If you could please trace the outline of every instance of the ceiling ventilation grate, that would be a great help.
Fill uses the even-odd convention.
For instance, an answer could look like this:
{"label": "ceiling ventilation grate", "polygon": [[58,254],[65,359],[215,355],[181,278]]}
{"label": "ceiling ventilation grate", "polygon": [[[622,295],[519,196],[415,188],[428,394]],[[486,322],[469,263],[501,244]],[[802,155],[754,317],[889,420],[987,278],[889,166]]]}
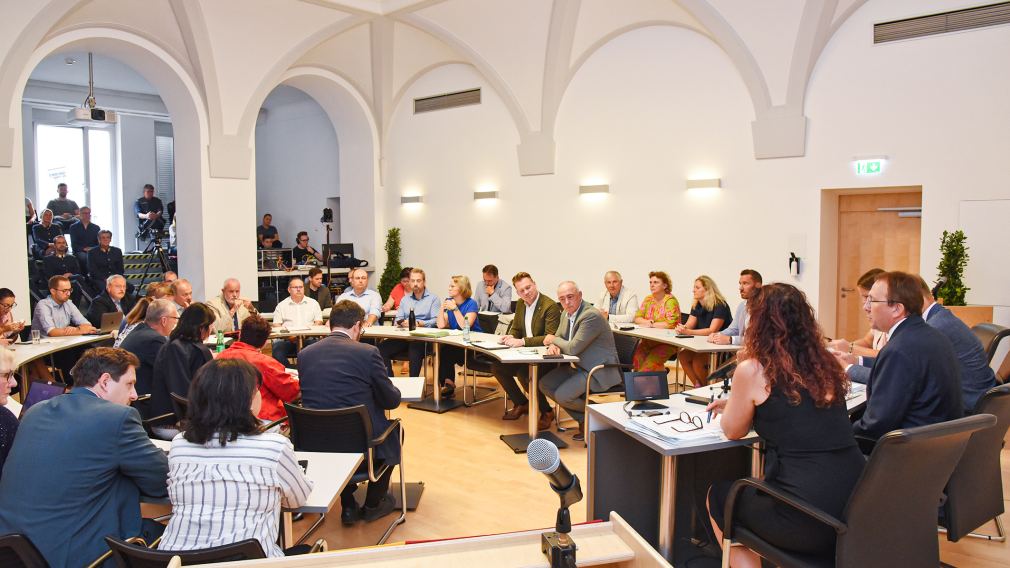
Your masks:
{"label": "ceiling ventilation grate", "polygon": [[875,44],[945,33],[988,27],[997,25],[1010,24],[1010,1],[994,4],[931,15],[875,24],[874,29],[874,40]]}
{"label": "ceiling ventilation grate", "polygon": [[421,98],[414,99],[414,114],[478,104],[481,104],[481,88]]}

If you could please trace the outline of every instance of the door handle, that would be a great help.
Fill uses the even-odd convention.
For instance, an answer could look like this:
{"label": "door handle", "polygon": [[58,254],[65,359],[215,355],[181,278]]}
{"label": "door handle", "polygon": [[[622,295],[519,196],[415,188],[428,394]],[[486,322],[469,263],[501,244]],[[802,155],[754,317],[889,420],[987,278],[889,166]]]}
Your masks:
{"label": "door handle", "polygon": [[855,290],[854,288],[850,288],[842,287],[841,290],[843,292],[854,292]]}

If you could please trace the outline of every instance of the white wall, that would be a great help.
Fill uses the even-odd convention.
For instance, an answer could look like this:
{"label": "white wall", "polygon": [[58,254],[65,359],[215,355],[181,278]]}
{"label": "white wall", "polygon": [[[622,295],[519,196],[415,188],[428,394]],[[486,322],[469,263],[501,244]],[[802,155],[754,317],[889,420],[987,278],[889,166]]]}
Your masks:
{"label": "white wall", "polygon": [[[404,229],[404,264],[425,266],[434,290],[443,295],[449,275],[461,272],[477,277],[482,263],[495,261],[506,275],[528,269],[548,292],[562,279],[575,278],[592,298],[602,290],[602,272],[613,267],[623,272],[627,283],[642,293],[648,269],[669,270],[677,297],[688,302],[693,276],[711,274],[735,304],[737,271],[746,266],[761,271],[767,280],[796,281],[819,306],[820,191],[825,188],[918,185],[923,186],[922,273],[928,279],[934,276],[941,230],[957,228],[960,200],[1008,198],[1010,190],[1005,164],[1010,151],[1010,116],[1000,93],[1010,92],[1010,26],[877,46],[872,45],[872,23],[920,14],[918,1],[872,2],[853,15],[829,44],[812,78],[805,111],[810,123],[805,158],[754,160],[749,125],[754,113],[739,75],[721,50],[695,32],[667,27],[642,29],[619,37],[597,52],[576,75],[562,102],[557,125],[557,174],[523,178],[515,175],[516,132],[502,103],[472,69],[461,64],[434,69],[411,87],[395,113],[388,140],[389,173],[385,202],[387,225]],[[483,86],[483,105],[413,116],[410,98]],[[881,154],[892,157],[883,175],[872,178],[855,177],[851,164],[854,155]],[[724,190],[702,198],[683,190],[687,177],[721,177]],[[577,197],[577,185],[590,181],[610,183],[611,195],[596,203]],[[490,206],[475,205],[471,192],[485,184],[498,188],[503,199]],[[791,250],[805,259],[805,273],[797,280],[788,275],[786,261]],[[400,206],[400,194],[417,191],[426,195],[423,206]],[[996,265],[982,277],[1004,283],[1010,280],[1009,268]]]}
{"label": "white wall", "polygon": [[[327,198],[340,197],[340,162],[336,135],[331,121],[320,105],[300,90],[282,85],[276,88],[266,100],[256,126],[256,221],[253,226],[260,224],[263,213],[271,213],[285,247],[294,247],[296,233],[303,230],[309,232],[310,242],[318,248],[325,242],[325,230],[319,220]],[[331,234],[331,243],[341,242],[338,232]],[[339,224],[333,227],[339,231]]]}

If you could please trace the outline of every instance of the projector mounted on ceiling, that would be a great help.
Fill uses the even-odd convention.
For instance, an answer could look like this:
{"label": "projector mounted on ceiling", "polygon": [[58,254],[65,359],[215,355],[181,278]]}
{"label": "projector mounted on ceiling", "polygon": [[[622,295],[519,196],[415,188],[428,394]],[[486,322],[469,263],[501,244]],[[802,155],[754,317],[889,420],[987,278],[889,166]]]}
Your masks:
{"label": "projector mounted on ceiling", "polygon": [[110,127],[114,125],[119,121],[116,112],[98,108],[94,95],[93,66],[93,57],[90,52],[88,55],[89,63],[89,86],[88,95],[83,104],[82,107],[73,109],[68,113],[67,124],[73,126],[102,127]]}

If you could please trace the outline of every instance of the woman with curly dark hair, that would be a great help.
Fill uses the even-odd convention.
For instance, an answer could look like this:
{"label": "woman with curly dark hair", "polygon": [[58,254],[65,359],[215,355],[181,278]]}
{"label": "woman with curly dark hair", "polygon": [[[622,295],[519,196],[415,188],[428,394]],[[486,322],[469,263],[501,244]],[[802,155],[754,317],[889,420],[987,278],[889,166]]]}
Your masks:
{"label": "woman with curly dark hair", "polygon": [[158,549],[172,551],[187,551],[225,545],[251,538],[258,540],[267,556],[274,557],[307,551],[308,546],[284,551],[277,544],[281,507],[296,508],[304,504],[312,490],[312,484],[299,467],[291,442],[279,433],[260,433],[257,415],[261,402],[259,387],[261,380],[260,372],[248,362],[240,360],[218,359],[203,366],[196,374],[189,388],[185,431],[174,438],[169,455],[169,495],[173,508],[173,513]]}
{"label": "woman with curly dark hair", "polygon": [[[826,350],[824,338],[804,294],[793,286],[786,284],[765,285],[750,310],[750,320],[744,336],[744,345],[729,398],[713,402],[708,409],[722,414],[721,426],[729,440],[745,437],[753,427],[766,443],[765,482],[836,516],[840,516],[865,465],[865,460],[856,443],[846,409],[847,377],[832,355]],[[749,488],[739,495],[734,516],[736,521],[777,547],[801,553],[829,554],[834,550],[835,534],[832,529],[791,508]],[[721,543],[725,501],[731,482],[715,483],[709,490],[708,504],[713,526]],[[733,547],[730,562],[734,568],[761,566],[759,555],[743,547]]]}

